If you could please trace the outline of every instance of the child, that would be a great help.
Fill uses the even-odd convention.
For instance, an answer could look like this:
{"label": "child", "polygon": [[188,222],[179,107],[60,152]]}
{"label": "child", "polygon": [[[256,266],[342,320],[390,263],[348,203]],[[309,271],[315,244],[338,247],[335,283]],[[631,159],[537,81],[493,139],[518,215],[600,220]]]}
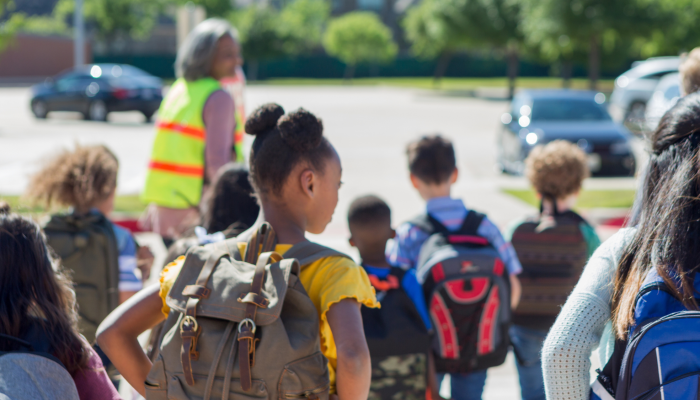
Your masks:
{"label": "child", "polygon": [[[283,108],[275,104],[267,104],[256,110],[246,121],[246,132],[256,136],[250,156],[250,176],[262,209],[255,230],[263,221],[269,223],[277,234],[278,244],[275,251],[283,255],[293,245],[306,242],[305,232],[321,234],[330,221],[338,200],[338,193],[341,183],[341,164],[336,151],[324,136],[321,121],[303,108],[285,116]],[[316,307],[320,322],[321,351],[328,360],[332,393],[342,400],[364,400],[368,397],[371,374],[370,358],[363,332],[360,306],[378,307],[373,290],[365,272],[348,258],[335,256],[324,258],[305,266],[300,273],[299,279]],[[129,383],[142,394],[146,392],[144,382],[152,365],[137,342],[138,335],[166,318],[169,308],[163,301],[182,267],[182,261],[177,261],[163,270],[161,287],[148,288],[117,309],[101,326],[98,341]],[[244,242],[238,243],[242,254],[246,248]]]}
{"label": "child", "polygon": [[[55,205],[72,207],[68,213],[55,214],[44,228],[49,245],[63,260],[65,267],[72,271],[81,318],[80,325],[81,331],[90,342],[94,341],[97,326],[107,314],[142,288],[141,274],[137,270],[137,245],[129,231],[110,222],[107,217],[113,211],[116,193],[117,177],[119,165],[116,157],[106,146],[77,146],[74,151],[64,151],[50,161],[32,177],[28,190],[28,196],[36,202],[43,201],[48,208]],[[145,265],[143,269],[150,269],[150,265]]]}
{"label": "child", "polygon": [[370,399],[375,400],[398,398],[410,400],[425,398],[428,373],[427,352],[430,342],[428,331],[430,327],[429,317],[421,289],[416,279],[415,270],[404,271],[400,268],[391,266],[386,260],[384,253],[387,241],[395,236],[395,232],[391,227],[391,212],[389,206],[380,198],[370,195],[355,199],[351,205],[348,214],[348,223],[351,235],[350,244],[358,249],[362,261],[362,265],[378,293],[377,298],[382,305],[381,309],[362,308],[362,313],[364,329],[372,359],[372,383],[370,389]]}
{"label": "child", "polygon": [[[71,283],[56,260],[52,256],[39,226],[30,220],[10,212],[6,203],[0,210],[0,316],[0,334],[8,336],[0,336],[0,354],[19,351],[25,353],[43,352],[54,356],[68,372],[73,379],[71,386],[64,386],[69,382],[53,382],[59,377],[44,369],[37,371],[32,370],[30,360],[24,359],[27,363],[17,363],[14,370],[5,363],[1,369],[3,377],[0,398],[24,398],[34,391],[26,384],[31,383],[53,392],[44,392],[41,398],[62,399],[75,398],[69,393],[76,390],[81,400],[116,400],[121,399],[105,372],[99,357],[81,337],[77,328],[78,317]],[[9,336],[32,343],[32,350],[23,347]],[[45,386],[53,384],[50,389]]]}
{"label": "child", "polygon": [[535,147],[526,159],[526,175],[541,200],[541,210],[539,215],[514,223],[509,235],[523,268],[521,276],[523,293],[519,307],[515,310],[510,335],[517,363],[523,400],[542,400],[546,399],[541,362],[541,349],[547,334],[564,304],[580,277],[586,262],[601,243],[592,226],[570,208],[575,204],[583,181],[589,174],[585,153],[577,146],[567,141],[557,140],[544,145]]}
{"label": "child", "polygon": [[[451,198],[451,188],[458,176],[455,153],[451,142],[438,135],[423,137],[407,146],[407,152],[411,183],[426,202],[426,213],[450,231],[456,231],[460,229],[470,211],[460,199]],[[416,268],[422,246],[431,234],[412,222],[406,222],[398,228],[397,237],[387,249],[387,259],[390,264],[400,266],[405,269]],[[496,249],[508,272],[511,289],[511,307],[517,305],[520,292],[519,282],[516,276],[522,269],[511,245],[504,240],[498,228],[488,218],[484,218],[478,227],[477,234],[487,240]],[[466,374],[451,374],[452,397],[456,400],[465,400],[480,399],[486,380],[486,369]]]}

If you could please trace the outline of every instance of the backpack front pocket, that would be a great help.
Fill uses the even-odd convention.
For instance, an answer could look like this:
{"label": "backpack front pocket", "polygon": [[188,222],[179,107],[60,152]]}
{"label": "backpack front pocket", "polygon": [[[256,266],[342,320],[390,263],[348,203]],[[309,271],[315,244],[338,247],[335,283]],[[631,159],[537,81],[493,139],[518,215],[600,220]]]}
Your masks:
{"label": "backpack front pocket", "polygon": [[286,365],[280,379],[279,388],[279,399],[302,399],[327,400],[329,396],[330,384],[328,369],[328,362],[321,352],[317,352],[311,356],[298,360]]}

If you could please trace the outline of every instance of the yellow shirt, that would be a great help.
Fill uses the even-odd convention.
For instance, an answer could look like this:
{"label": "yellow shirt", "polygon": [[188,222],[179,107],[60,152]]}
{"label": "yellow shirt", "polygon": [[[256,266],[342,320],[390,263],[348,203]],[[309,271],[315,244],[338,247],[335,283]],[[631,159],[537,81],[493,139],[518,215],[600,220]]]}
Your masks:
{"label": "yellow shirt", "polygon": [[[344,257],[328,257],[317,261],[303,268],[299,278],[318,311],[320,322],[320,334],[321,350],[328,360],[331,386],[331,393],[335,393],[337,358],[337,350],[331,329],[327,321],[327,311],[334,304],[346,298],[354,298],[360,303],[371,308],[379,308],[375,291],[370,283],[366,272],[353,261]],[[165,267],[161,274],[161,284],[160,295],[163,300],[163,313],[167,316],[171,310],[165,303],[165,299],[180,271],[185,257],[182,256]],[[275,251],[282,255],[292,247],[291,245],[277,245]],[[246,243],[238,243],[240,253],[245,255]]]}

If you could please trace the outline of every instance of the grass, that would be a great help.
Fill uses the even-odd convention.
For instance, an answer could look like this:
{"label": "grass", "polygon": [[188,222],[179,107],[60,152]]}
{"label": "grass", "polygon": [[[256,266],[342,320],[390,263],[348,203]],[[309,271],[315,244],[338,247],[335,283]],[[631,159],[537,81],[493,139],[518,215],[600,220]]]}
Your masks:
{"label": "grass", "polygon": [[[578,209],[603,208],[630,208],[634,202],[635,190],[629,189],[623,189],[619,190],[583,190],[580,195],[575,208]],[[530,189],[503,189],[502,191],[521,200],[535,207],[539,207],[540,203],[534,190]]]}
{"label": "grass", "polygon": [[[140,200],[138,195],[127,195],[123,196],[117,196],[115,200],[115,207],[114,211],[121,214],[137,216],[141,214],[145,210],[146,206]],[[13,211],[24,214],[43,214],[49,212],[44,206],[34,206],[27,200],[19,196],[0,195],[0,199],[9,203]]]}
{"label": "grass", "polygon": [[[426,89],[437,89],[450,91],[471,90],[483,87],[507,87],[508,83],[507,78],[443,78],[437,87],[431,77],[403,77],[395,78],[381,77],[379,78],[361,78],[353,79],[350,84],[357,86],[373,86],[377,85]],[[318,86],[330,86],[347,84],[341,79],[321,79],[283,78],[251,82],[248,84],[258,85]],[[561,88],[562,82],[561,78],[545,77],[523,77],[516,80],[516,88]],[[599,80],[598,90],[605,92],[612,92],[614,85],[614,80]],[[572,89],[588,89],[588,79],[577,78],[572,80]]]}

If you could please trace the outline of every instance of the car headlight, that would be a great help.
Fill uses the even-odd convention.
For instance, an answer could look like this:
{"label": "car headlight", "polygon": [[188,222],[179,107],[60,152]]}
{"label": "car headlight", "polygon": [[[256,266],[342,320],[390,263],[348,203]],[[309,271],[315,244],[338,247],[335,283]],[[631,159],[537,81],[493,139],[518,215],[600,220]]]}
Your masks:
{"label": "car headlight", "polygon": [[616,155],[627,154],[631,152],[631,147],[628,141],[619,141],[621,142],[616,142],[610,145],[610,153]]}

